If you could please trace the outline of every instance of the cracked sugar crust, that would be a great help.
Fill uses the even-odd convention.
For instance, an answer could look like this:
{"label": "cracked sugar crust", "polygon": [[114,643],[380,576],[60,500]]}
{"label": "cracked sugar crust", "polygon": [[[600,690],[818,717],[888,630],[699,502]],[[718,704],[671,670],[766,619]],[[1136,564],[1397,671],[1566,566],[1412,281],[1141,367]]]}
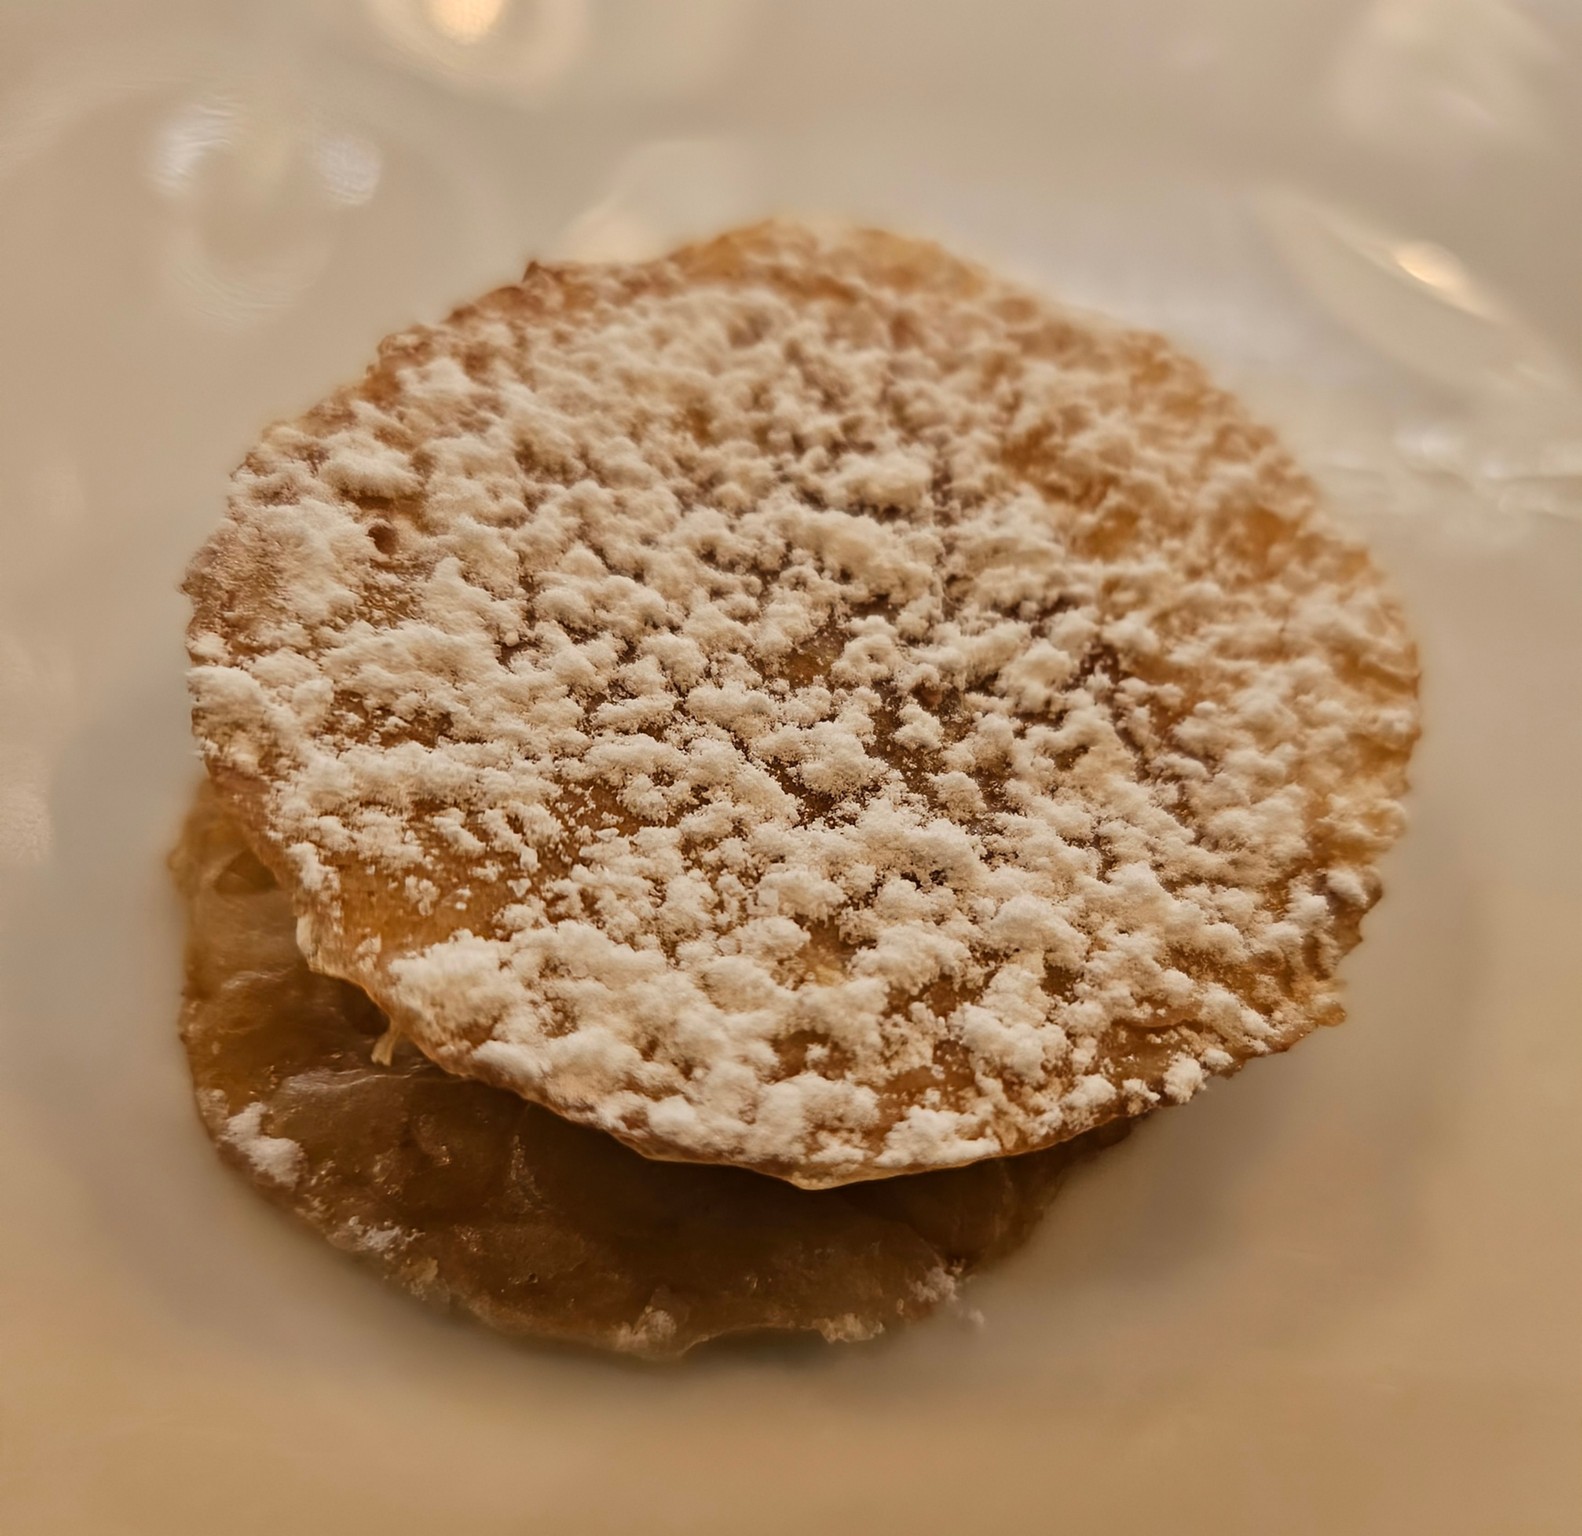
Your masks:
{"label": "cracked sugar crust", "polygon": [[228,519],[190,568],[193,721],[212,775],[293,897],[310,963],[356,982],[438,1064],[510,1088],[655,1157],[736,1163],[816,1187],[1038,1148],[1170,1100],[1341,1017],[1335,969],[1380,890],[1373,864],[1395,837],[1416,721],[1416,655],[1398,608],[1360,544],[1330,523],[1277,439],[1162,339],[1064,310],[919,242],[770,223],[637,265],[531,267],[521,282],[387,341],[364,379],[264,436],[234,477]]}
{"label": "cracked sugar crust", "polygon": [[220,1151],[259,1190],[407,1291],[503,1330],[665,1359],[721,1335],[767,1330],[815,1332],[834,1342],[868,1339],[952,1302],[965,1275],[1021,1244],[1076,1161],[1114,1139],[1120,1125],[1027,1157],[829,1191],[807,1192],[743,1170],[655,1162],[498,1088],[446,1074],[413,1050],[382,1066],[371,1058],[385,1022],[367,998],[347,983],[310,972],[294,943],[291,906],[208,786],[202,789],[172,861],[188,910],[186,985],[181,1027],[201,1116]]}

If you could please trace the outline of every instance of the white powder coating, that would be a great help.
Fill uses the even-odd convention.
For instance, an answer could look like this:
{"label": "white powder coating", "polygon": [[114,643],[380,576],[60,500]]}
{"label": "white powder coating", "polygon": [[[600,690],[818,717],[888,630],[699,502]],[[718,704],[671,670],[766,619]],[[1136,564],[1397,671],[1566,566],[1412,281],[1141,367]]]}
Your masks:
{"label": "white powder coating", "polygon": [[262,1129],[266,1105],[255,1101],[227,1119],[222,1133],[223,1139],[240,1153],[262,1180],[287,1188],[294,1186],[302,1174],[305,1159],[302,1147],[294,1140],[265,1134]]}
{"label": "white powder coating", "polygon": [[1370,865],[1398,833],[1405,762],[1416,734],[1415,653],[1362,548],[1329,525],[1279,443],[1160,339],[1068,313],[914,241],[769,224],[641,266],[540,268],[449,318],[389,339],[366,379],[264,437],[235,477],[229,519],[190,572],[193,718],[212,773],[293,893],[310,962],[357,981],[430,1056],[608,1130],[649,1155],[742,1163],[813,1186],[939,1166],[1047,1144],[1170,1100],[1339,1016],[1333,972],[1380,887]]}
{"label": "white powder coating", "polygon": [[675,1335],[677,1326],[675,1317],[663,1308],[650,1303],[633,1325],[626,1325],[617,1330],[613,1346],[622,1352],[650,1353],[663,1348]]}

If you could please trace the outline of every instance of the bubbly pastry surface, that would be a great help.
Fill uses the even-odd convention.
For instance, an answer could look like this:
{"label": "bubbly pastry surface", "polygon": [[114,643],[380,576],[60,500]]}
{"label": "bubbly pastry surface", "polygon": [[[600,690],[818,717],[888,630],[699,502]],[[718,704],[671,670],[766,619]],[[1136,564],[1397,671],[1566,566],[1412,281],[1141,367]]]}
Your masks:
{"label": "bubbly pastry surface", "polygon": [[766,1330],[815,1332],[838,1342],[866,1339],[950,1301],[965,1273],[1017,1246],[1028,1234],[1073,1162],[1112,1136],[1110,1130],[1027,1157],[816,1193],[737,1169],[655,1162],[506,1091],[445,1073],[413,1050],[380,1067],[370,1057],[385,1020],[350,984],[310,972],[295,945],[290,904],[207,787],[194,808],[172,863],[188,905],[187,990],[181,1025],[201,1115],[218,1148],[255,1186],[421,1299],[467,1311],[501,1330],[665,1358],[722,1335]]}
{"label": "bubbly pastry surface", "polygon": [[1415,652],[1398,609],[1361,545],[1330,523],[1279,442],[1162,339],[1066,311],[921,242],[770,223],[638,265],[542,267],[448,317],[390,338],[364,379],[265,434],[234,478],[229,518],[190,569],[193,718],[211,774],[293,899],[310,963],[354,981],[437,1063],[513,1090],[659,1158],[731,1162],[814,1186],[947,1166],[1047,1145],[1172,1100],[1341,1016],[1334,971],[1380,889],[1373,863],[1399,832],[1406,763],[1417,729]]}

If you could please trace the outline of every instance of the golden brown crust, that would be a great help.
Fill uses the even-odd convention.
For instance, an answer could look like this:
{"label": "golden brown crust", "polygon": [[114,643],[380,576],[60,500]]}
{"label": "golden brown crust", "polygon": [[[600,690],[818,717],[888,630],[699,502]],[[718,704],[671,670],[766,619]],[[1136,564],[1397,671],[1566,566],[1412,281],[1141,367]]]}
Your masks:
{"label": "golden brown crust", "polygon": [[776,223],[628,267],[540,267],[445,320],[390,339],[365,379],[267,436],[238,473],[229,522],[192,566],[195,722],[210,769],[260,852],[291,889],[316,968],[356,980],[433,1059],[598,1126],[652,1157],[734,1162],[816,1187],[1047,1145],[1170,1099],[1341,1016],[1335,969],[1380,890],[1372,865],[1396,835],[1415,723],[1416,658],[1399,610],[1362,548],[1333,529],[1276,439],[1161,339],[1059,310],[927,245],[869,231],[826,235]]}

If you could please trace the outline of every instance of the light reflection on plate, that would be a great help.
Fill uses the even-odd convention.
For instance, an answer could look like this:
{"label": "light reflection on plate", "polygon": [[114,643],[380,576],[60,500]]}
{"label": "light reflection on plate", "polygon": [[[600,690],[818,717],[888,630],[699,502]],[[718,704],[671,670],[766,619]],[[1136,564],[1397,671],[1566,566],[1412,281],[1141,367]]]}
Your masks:
{"label": "light reflection on plate", "polygon": [[159,268],[170,298],[189,312],[224,329],[248,329],[289,307],[318,276],[334,249],[336,210],[360,207],[375,195],[383,166],[379,148],[367,136],[332,124],[275,91],[245,87],[232,94],[211,94],[183,105],[161,122],[151,147],[149,174],[170,207]]}
{"label": "light reflection on plate", "polygon": [[1555,48],[1541,24],[1510,0],[1379,0],[1362,11],[1338,57],[1328,92],[1337,119],[1352,131],[1397,152],[1439,160],[1482,144],[1514,145],[1530,149],[1543,145],[1552,134],[1534,87],[1536,73],[1554,62]]}
{"label": "light reflection on plate", "polygon": [[584,49],[587,38],[587,0],[363,0],[368,14],[378,29],[412,61],[429,70],[469,85],[508,91],[528,98],[543,93],[570,69]]}
{"label": "light reflection on plate", "polygon": [[1256,200],[1263,224],[1273,244],[1317,301],[1396,364],[1459,392],[1483,395],[1522,390],[1575,388],[1572,368],[1503,296],[1472,274],[1462,259],[1438,244],[1384,229],[1365,215],[1290,187],[1271,187]]}
{"label": "light reflection on plate", "polygon": [[371,25],[407,65],[467,89],[503,96],[525,106],[556,97],[626,100],[675,96],[696,90],[717,76],[739,51],[747,21],[760,0],[491,0],[359,0]]}

